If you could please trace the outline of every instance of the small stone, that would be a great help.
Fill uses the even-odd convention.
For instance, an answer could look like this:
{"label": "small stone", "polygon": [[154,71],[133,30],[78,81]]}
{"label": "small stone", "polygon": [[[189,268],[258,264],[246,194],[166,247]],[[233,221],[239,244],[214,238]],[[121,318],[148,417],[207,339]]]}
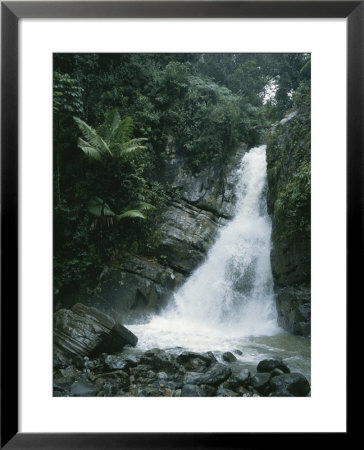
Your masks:
{"label": "small stone", "polygon": [[226,352],[224,353],[223,353],[222,357],[224,361],[229,362],[233,362],[237,361],[237,358],[233,355],[234,354],[230,352]]}
{"label": "small stone", "polygon": [[242,354],[243,356],[243,352],[241,350],[237,349],[236,350],[235,348],[234,353],[241,356]]}
{"label": "small stone", "polygon": [[113,355],[108,355],[105,359],[105,363],[110,369],[121,370],[126,368],[128,364],[127,363],[122,357],[118,357]]}

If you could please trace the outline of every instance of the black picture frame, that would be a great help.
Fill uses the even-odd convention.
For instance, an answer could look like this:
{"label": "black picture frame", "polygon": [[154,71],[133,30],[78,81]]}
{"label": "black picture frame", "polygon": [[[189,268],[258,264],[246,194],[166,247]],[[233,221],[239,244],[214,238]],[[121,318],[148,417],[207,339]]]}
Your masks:
{"label": "black picture frame", "polygon": [[[363,273],[363,196],[364,92],[364,1],[178,1],[109,1],[36,2],[1,2],[1,198],[2,212],[1,237],[1,448],[18,449],[63,449],[170,448],[254,448],[270,446],[271,434],[231,433],[65,433],[58,434],[40,433],[18,433],[18,212],[18,23],[21,18],[243,18],[347,18],[347,211],[347,301],[356,300],[358,283]],[[282,447],[297,440],[297,435],[291,434],[280,435],[278,444]],[[347,432],[335,435],[337,442],[348,436]],[[300,446],[309,438],[309,432],[300,437]]]}

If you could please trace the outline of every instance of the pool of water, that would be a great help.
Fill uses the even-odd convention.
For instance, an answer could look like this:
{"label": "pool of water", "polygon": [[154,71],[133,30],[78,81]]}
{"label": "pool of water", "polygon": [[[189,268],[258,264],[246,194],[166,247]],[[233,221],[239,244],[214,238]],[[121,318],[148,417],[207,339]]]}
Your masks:
{"label": "pool of water", "polygon": [[[152,348],[159,348],[175,353],[180,353],[184,350],[200,352],[212,351],[219,360],[223,352],[230,351],[234,353],[240,363],[246,367],[255,369],[260,360],[273,358],[282,358],[286,363],[292,372],[296,371],[302,373],[310,382],[311,362],[311,342],[309,338],[293,335],[287,332],[280,330],[271,335],[249,336],[240,336],[233,330],[217,330],[200,327],[196,332],[196,327],[183,324],[171,323],[162,318],[156,318],[147,324],[133,325],[128,325],[129,329],[139,337],[136,350],[146,351]],[[233,352],[240,349],[242,355]]]}

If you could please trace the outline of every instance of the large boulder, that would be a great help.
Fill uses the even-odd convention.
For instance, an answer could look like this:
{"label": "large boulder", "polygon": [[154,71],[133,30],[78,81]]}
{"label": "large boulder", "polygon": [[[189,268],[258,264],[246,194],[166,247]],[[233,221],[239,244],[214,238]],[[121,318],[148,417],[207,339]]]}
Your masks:
{"label": "large boulder", "polygon": [[104,351],[111,353],[114,351],[119,351],[127,344],[134,346],[137,344],[138,338],[129,330],[109,316],[94,308],[88,307],[78,302],[71,310],[65,309],[61,309],[54,314],[54,362],[61,365],[74,358],[81,358],[91,355],[95,355]]}
{"label": "large boulder", "polygon": [[270,383],[270,396],[287,396],[304,397],[308,395],[310,391],[310,384],[306,378],[302,374],[298,373],[291,373],[289,374],[279,375],[271,378]]}
{"label": "large boulder", "polygon": [[276,360],[277,359],[267,359],[259,362],[257,368],[257,372],[271,372],[275,369],[279,369],[280,370],[284,373],[290,373],[290,370],[284,362],[280,359]]}

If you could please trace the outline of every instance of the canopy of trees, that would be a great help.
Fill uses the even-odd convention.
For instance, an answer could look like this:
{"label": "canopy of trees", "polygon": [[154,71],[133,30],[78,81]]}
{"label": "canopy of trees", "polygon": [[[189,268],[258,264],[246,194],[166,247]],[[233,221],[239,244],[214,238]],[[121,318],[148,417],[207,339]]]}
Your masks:
{"label": "canopy of trees", "polygon": [[85,286],[96,277],[105,263],[117,261],[118,252],[129,251],[151,257],[158,233],[154,225],[159,210],[167,200],[177,194],[168,186],[158,180],[158,170],[164,157],[167,140],[172,136],[188,161],[191,172],[198,173],[206,164],[225,161],[241,141],[253,146],[265,141],[265,134],[273,122],[281,119],[285,113],[294,108],[310,108],[310,56],[306,54],[54,54],[54,281],[55,293]]}

